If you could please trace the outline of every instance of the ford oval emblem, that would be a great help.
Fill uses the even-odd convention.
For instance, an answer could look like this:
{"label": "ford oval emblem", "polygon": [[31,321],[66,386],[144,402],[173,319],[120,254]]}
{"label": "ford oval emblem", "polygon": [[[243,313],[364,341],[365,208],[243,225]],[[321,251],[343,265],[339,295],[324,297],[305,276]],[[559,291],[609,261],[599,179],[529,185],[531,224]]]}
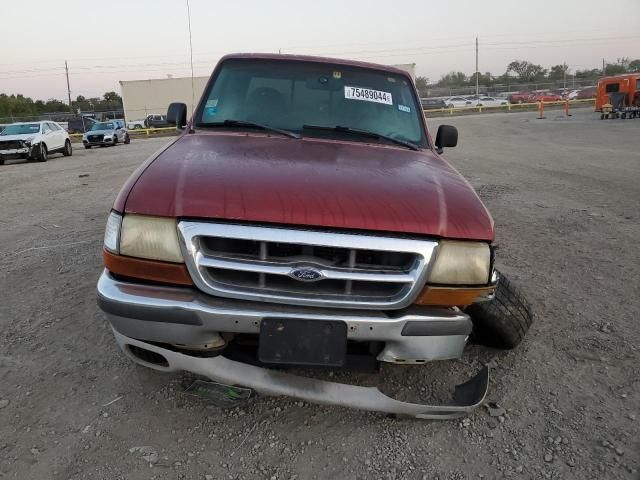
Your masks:
{"label": "ford oval emblem", "polygon": [[294,278],[301,281],[310,282],[316,281],[321,279],[322,273],[314,268],[306,267],[301,267],[295,269],[291,271],[290,275]]}

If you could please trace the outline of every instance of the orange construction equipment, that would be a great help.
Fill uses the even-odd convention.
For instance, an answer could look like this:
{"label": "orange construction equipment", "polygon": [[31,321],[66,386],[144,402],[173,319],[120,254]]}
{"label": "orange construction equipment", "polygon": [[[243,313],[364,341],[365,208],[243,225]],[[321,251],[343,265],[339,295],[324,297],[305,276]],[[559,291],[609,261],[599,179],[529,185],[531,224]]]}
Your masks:
{"label": "orange construction equipment", "polygon": [[538,104],[539,114],[537,118],[538,119],[543,119],[547,118],[544,116],[544,103],[543,101],[539,101]]}
{"label": "orange construction equipment", "polygon": [[609,94],[619,92],[627,94],[627,104],[630,105],[633,103],[636,93],[640,91],[640,73],[634,73],[600,78],[599,80],[596,92],[595,111],[602,112],[603,105],[610,103]]}
{"label": "orange construction equipment", "polygon": [[569,112],[569,101],[568,97],[565,101],[565,115],[568,117],[573,115]]}

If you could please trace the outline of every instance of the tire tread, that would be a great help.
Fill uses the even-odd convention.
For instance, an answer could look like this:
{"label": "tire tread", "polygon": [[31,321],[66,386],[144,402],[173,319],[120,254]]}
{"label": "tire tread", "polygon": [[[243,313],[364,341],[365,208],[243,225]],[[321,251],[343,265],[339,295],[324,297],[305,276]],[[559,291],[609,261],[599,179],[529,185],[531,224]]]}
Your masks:
{"label": "tire tread", "polygon": [[523,340],[533,321],[531,308],[522,291],[505,276],[500,273],[500,279],[496,290],[494,299],[490,301],[471,305],[466,310],[471,317],[474,327],[473,335],[478,342],[485,345],[505,349],[513,349]]}

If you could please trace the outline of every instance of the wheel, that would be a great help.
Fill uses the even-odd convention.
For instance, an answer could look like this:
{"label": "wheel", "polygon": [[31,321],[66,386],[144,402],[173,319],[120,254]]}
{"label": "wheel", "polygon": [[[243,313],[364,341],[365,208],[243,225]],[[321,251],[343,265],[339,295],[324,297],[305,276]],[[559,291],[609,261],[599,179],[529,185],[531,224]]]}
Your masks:
{"label": "wheel", "polygon": [[5,161],[5,160],[4,158],[0,158],[0,166],[4,165]]}
{"label": "wheel", "polygon": [[144,127],[142,125],[138,124],[137,123],[134,127],[134,129],[143,129]]}
{"label": "wheel", "polygon": [[90,149],[93,147],[90,145],[84,145],[84,148],[86,149]]}
{"label": "wheel", "polygon": [[124,144],[130,144],[130,137],[128,133],[126,134],[125,135]]}
{"label": "wheel", "polygon": [[114,135],[113,140],[113,146],[116,146],[118,142],[118,140],[117,135]]}
{"label": "wheel", "polygon": [[470,316],[474,326],[472,335],[478,343],[488,346],[503,349],[512,349],[521,343],[533,320],[531,309],[522,291],[501,273],[496,290],[494,300],[470,305],[466,310]]}
{"label": "wheel", "polygon": [[524,102],[524,100],[523,99],[519,99],[518,102],[518,104],[523,104]]}
{"label": "wheel", "polygon": [[72,154],[72,148],[71,143],[68,139],[67,141],[66,139],[64,148],[63,153],[64,156],[71,156]]}
{"label": "wheel", "polygon": [[43,143],[41,143],[37,159],[40,162],[46,162],[48,157],[48,151],[46,145]]}
{"label": "wheel", "polygon": [[603,120],[605,119],[605,114],[601,114],[600,119]]}

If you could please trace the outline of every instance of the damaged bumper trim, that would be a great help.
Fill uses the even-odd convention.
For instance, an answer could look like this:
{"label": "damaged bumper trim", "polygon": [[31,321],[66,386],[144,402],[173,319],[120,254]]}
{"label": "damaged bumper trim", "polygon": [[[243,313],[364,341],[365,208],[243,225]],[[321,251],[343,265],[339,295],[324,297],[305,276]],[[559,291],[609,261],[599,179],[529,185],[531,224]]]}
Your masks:
{"label": "damaged bumper trim", "polygon": [[[453,399],[447,405],[424,405],[400,401],[387,396],[375,387],[356,386],[303,377],[233,361],[221,356],[206,358],[191,356],[127,337],[113,329],[117,343],[126,355],[139,364],[162,371],[187,371],[210,378],[217,382],[248,387],[262,394],[272,396],[288,396],[313,403],[348,407],[363,410],[410,416],[422,419],[450,419],[459,417],[469,413],[482,404],[487,394],[489,382],[489,371],[486,366],[468,381],[455,387]],[[167,360],[164,366],[148,362],[133,353],[132,347],[150,352]]]}

